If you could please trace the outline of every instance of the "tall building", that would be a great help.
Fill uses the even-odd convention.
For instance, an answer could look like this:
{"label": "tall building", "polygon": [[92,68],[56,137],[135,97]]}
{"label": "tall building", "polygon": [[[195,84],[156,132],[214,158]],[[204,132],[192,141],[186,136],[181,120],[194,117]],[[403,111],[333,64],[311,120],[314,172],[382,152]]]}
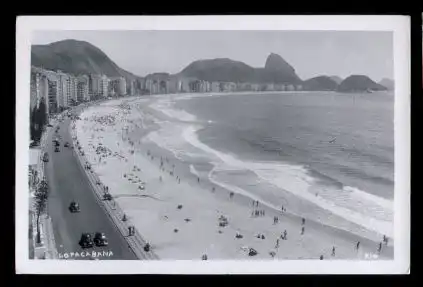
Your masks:
{"label": "tall building", "polygon": [[84,75],[77,77],[77,101],[80,102],[85,102],[90,100],[89,95],[88,85],[89,81],[89,77],[85,75]]}
{"label": "tall building", "polygon": [[211,92],[220,92],[220,83],[218,82],[212,82],[211,85]]}
{"label": "tall building", "polygon": [[60,92],[59,85],[60,85],[58,77],[55,73],[49,73],[47,76],[47,83],[48,103],[49,111],[50,113],[54,113],[58,112],[59,106],[59,102]]}
{"label": "tall building", "polygon": [[117,77],[115,78],[111,78],[110,80],[110,84],[111,90],[112,90],[119,96],[123,96],[127,94],[127,87],[125,78],[121,77]]}
{"label": "tall building", "polygon": [[[104,81],[105,83],[103,76],[95,74],[91,74],[89,77],[89,94],[90,98],[96,98],[103,97],[104,95],[104,91],[103,93],[104,87]],[[107,90],[107,85],[106,87],[106,92]]]}
{"label": "tall building", "polygon": [[108,92],[109,80],[107,76],[103,75],[101,77],[101,88],[100,93],[101,97],[105,98],[108,97]]}
{"label": "tall building", "polygon": [[[34,67],[31,67],[30,90],[30,108],[32,109],[35,107],[39,107],[40,101],[44,101],[48,109],[48,96],[47,89],[48,91],[47,82],[47,78],[45,73],[43,69],[38,68]],[[48,110],[47,108],[47,112],[48,114]]]}

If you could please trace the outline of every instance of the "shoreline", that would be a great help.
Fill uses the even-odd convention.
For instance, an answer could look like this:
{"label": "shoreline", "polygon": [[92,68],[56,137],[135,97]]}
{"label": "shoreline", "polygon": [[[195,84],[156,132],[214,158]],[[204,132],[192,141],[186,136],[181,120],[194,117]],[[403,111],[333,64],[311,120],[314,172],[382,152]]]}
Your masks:
{"label": "shoreline", "polygon": [[[318,259],[319,253],[325,253],[324,258],[331,257],[325,250],[333,246],[329,243],[335,240],[331,237],[338,238],[337,249],[341,249],[335,259],[350,258],[362,258],[364,253],[362,254],[358,254],[352,250],[354,243],[358,237],[351,234],[341,234],[335,229],[337,228],[323,226],[318,223],[314,223],[311,221],[307,221],[307,229],[306,234],[316,234],[320,240],[312,239],[312,243],[323,241],[318,245],[327,246],[321,248],[321,252],[304,248],[306,250],[301,250],[293,241],[302,242],[300,245],[307,244],[304,241],[305,236],[299,236],[293,229],[300,229],[300,223],[298,218],[291,217],[291,215],[287,214],[282,215],[269,208],[261,206],[267,213],[266,218],[250,218],[251,204],[251,200],[243,197],[237,193],[231,201],[228,197],[228,191],[222,188],[216,188],[215,192],[210,191],[212,190],[211,182],[207,183],[202,178],[200,186],[195,182],[195,178],[192,174],[189,167],[186,162],[182,162],[173,157],[170,151],[163,150],[159,147],[154,147],[153,143],[144,142],[140,139],[155,129],[144,129],[139,127],[144,125],[143,121],[146,120],[142,118],[140,123],[136,122],[136,120],[131,120],[137,123],[131,122],[128,126],[138,125],[138,130],[132,130],[126,142],[121,141],[125,148],[135,148],[135,146],[128,144],[128,139],[134,142],[137,150],[133,153],[133,162],[140,166],[142,170],[147,169],[151,170],[149,175],[145,175],[148,180],[143,179],[146,183],[146,188],[147,194],[150,189],[150,185],[155,191],[150,196],[156,195],[156,198],[161,198],[166,201],[173,202],[178,201],[178,195],[175,199],[175,197],[170,190],[177,188],[180,184],[176,183],[175,177],[182,179],[184,189],[191,191],[180,197],[179,200],[183,199],[191,201],[195,198],[194,202],[199,204],[208,205],[203,202],[205,196],[208,200],[213,201],[212,205],[219,206],[222,212],[231,214],[231,209],[235,208],[244,215],[233,214],[235,223],[232,231],[239,230],[245,233],[250,233],[251,238],[253,235],[247,226],[241,227],[246,224],[240,222],[243,220],[249,222],[253,225],[257,225],[256,229],[266,226],[267,229],[272,229],[272,224],[267,226],[272,219],[269,215],[274,216],[279,216],[281,221],[283,221],[283,225],[290,228],[289,236],[294,238],[280,243],[283,245],[294,245],[286,250],[295,249],[295,251],[290,251],[289,254],[280,254],[277,252],[276,258],[284,259],[290,259],[313,258]],[[162,225],[167,225],[156,218],[162,213],[163,208],[154,209],[153,206],[146,206],[150,211],[138,211],[145,205],[140,203],[131,202],[131,208],[127,207],[128,213],[130,218],[135,218],[136,222],[136,227],[142,234],[146,233],[146,239],[152,238],[151,242],[157,249],[156,251],[161,258],[165,258],[169,257],[173,259],[180,259],[180,254],[175,250],[169,252],[165,246],[173,243],[170,242],[164,242],[159,236],[152,234],[163,232],[167,234],[168,231],[154,231],[152,227],[154,224],[141,219],[143,217],[148,214],[149,218],[152,217]],[[107,185],[111,187],[111,192],[114,196],[118,196],[119,203],[124,209],[129,203],[115,190],[121,190],[123,185],[119,186],[113,186],[112,178],[107,179],[107,172],[100,166],[92,166],[95,168],[99,168],[99,174]],[[214,248],[207,246],[212,250],[207,252],[213,254],[213,248],[216,253],[216,258],[230,259],[235,258],[254,259],[241,253],[230,250],[217,252],[218,247],[214,246]],[[157,160],[160,156],[170,159],[175,168],[178,172],[178,175],[172,176],[161,171]],[[362,250],[367,250],[370,252],[375,249],[375,243],[361,238]],[[249,239],[250,244],[258,246],[265,245],[268,250],[274,249],[269,246],[274,245],[274,239],[278,236],[274,235],[267,235],[273,238],[272,239],[273,244],[268,244],[255,242],[253,238]],[[187,249],[192,243],[186,246],[186,242],[193,241],[188,238],[186,238],[177,244],[185,246],[185,249],[180,245],[177,249],[181,248],[188,254]],[[147,157],[145,147],[149,147],[156,156],[152,163]],[[256,256],[255,258],[266,258],[271,259],[270,255],[263,254],[260,249],[260,256]],[[188,259],[195,259],[201,257],[200,251],[197,251],[198,255],[194,256],[191,254]],[[177,217],[178,215],[167,208],[166,212],[171,213],[167,216]],[[226,238],[227,241],[227,245],[234,245],[232,241],[237,240],[232,237],[230,239]],[[113,139],[112,141],[103,143],[104,146],[113,146]],[[120,149],[124,147],[119,143],[115,134],[115,140]],[[195,243],[201,246],[205,251],[207,248],[206,244]],[[387,247],[386,257],[390,259],[389,251],[391,248]],[[163,176],[163,182],[159,183],[158,176]],[[203,241],[214,242],[209,238],[203,238]],[[275,233],[274,231],[263,230],[262,232]],[[160,254],[161,253],[170,253],[168,256]],[[147,103],[152,101],[152,99],[146,99]],[[216,238],[214,241],[219,242],[220,238]],[[159,184],[166,185],[166,187],[161,187]],[[170,233],[169,237],[173,237],[174,234]],[[193,213],[200,211],[193,209]],[[199,193],[201,193],[201,197],[197,198]],[[290,235],[292,231],[296,235]],[[236,220],[235,217],[241,217],[244,219],[237,218]],[[210,206],[206,206],[207,208],[211,209]],[[206,219],[209,221],[212,219],[208,218]],[[133,109],[137,109],[132,107],[131,114]],[[124,136],[124,134],[120,134],[120,136]],[[119,170],[117,166],[115,170]],[[187,205],[191,205],[188,201]],[[261,248],[256,247],[257,250]],[[83,118],[84,114],[80,117]],[[138,142],[134,139],[137,138]],[[278,230],[276,233],[281,232]],[[84,148],[88,152],[88,149]],[[229,255],[229,258],[225,257]],[[262,222],[263,220],[267,223]],[[198,247],[197,249],[202,249]]]}

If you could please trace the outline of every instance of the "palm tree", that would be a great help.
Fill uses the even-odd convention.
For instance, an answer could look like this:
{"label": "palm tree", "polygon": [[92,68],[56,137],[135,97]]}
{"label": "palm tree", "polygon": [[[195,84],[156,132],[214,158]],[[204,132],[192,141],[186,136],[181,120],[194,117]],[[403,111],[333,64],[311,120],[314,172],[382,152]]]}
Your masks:
{"label": "palm tree", "polygon": [[40,228],[39,224],[40,216],[46,211],[48,195],[49,191],[47,182],[43,179],[38,185],[34,195],[35,199],[34,205],[37,217],[37,236],[36,240],[38,244],[39,243],[41,242],[40,233]]}

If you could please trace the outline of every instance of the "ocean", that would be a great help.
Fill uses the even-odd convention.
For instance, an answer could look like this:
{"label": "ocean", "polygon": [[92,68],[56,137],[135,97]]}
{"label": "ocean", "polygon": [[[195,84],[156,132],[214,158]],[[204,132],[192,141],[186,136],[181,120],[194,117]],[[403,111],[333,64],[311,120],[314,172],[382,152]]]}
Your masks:
{"label": "ocean", "polygon": [[[330,92],[288,92],[265,94],[244,94],[172,97],[159,101],[155,107],[180,123],[162,123],[161,146],[166,145],[162,138],[172,139],[167,147],[185,161],[193,162],[193,173],[206,172],[211,181],[227,188],[266,200],[276,206],[287,205],[296,197],[317,208],[329,211],[337,216],[364,228],[393,237],[394,157],[394,95],[390,93],[345,94]],[[301,207],[292,205],[293,213],[306,212]]]}

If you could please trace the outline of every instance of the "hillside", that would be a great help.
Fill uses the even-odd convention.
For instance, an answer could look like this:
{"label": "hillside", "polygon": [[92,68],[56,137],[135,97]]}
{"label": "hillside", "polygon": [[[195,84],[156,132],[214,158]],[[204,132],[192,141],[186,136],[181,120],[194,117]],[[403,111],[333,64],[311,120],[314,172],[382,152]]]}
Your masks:
{"label": "hillside", "polygon": [[300,78],[296,75],[294,68],[290,65],[278,55],[271,53],[267,59],[264,68],[254,68],[242,62],[233,60],[226,58],[222,58],[203,60],[194,61],[181,71],[178,75],[189,77],[194,77],[202,80],[211,81],[236,82],[267,83],[299,83],[301,82]]}
{"label": "hillside", "polygon": [[128,79],[135,79],[140,78],[124,70],[119,67],[102,51],[88,42],[75,40],[64,40],[46,45],[33,45],[31,48],[31,65],[41,67],[52,70],[62,70],[63,72],[70,73],[75,75],[80,74],[104,74],[110,77],[122,76]]}
{"label": "hillside", "polygon": [[303,82],[303,87],[305,90],[314,91],[334,91],[337,89],[338,85],[331,77],[325,76],[319,76],[307,80]]}
{"label": "hillside", "polygon": [[384,78],[379,82],[377,83],[385,87],[390,91],[394,90],[395,86],[394,81],[390,79],[386,78]]}
{"label": "hillside", "polygon": [[329,77],[339,85],[343,80],[341,77],[337,76],[331,76]]}
{"label": "hillside", "polygon": [[344,80],[341,83],[338,87],[338,91],[343,92],[357,92],[378,91],[382,91],[387,90],[387,88],[375,82],[368,77],[363,75],[353,75],[348,77]]}

